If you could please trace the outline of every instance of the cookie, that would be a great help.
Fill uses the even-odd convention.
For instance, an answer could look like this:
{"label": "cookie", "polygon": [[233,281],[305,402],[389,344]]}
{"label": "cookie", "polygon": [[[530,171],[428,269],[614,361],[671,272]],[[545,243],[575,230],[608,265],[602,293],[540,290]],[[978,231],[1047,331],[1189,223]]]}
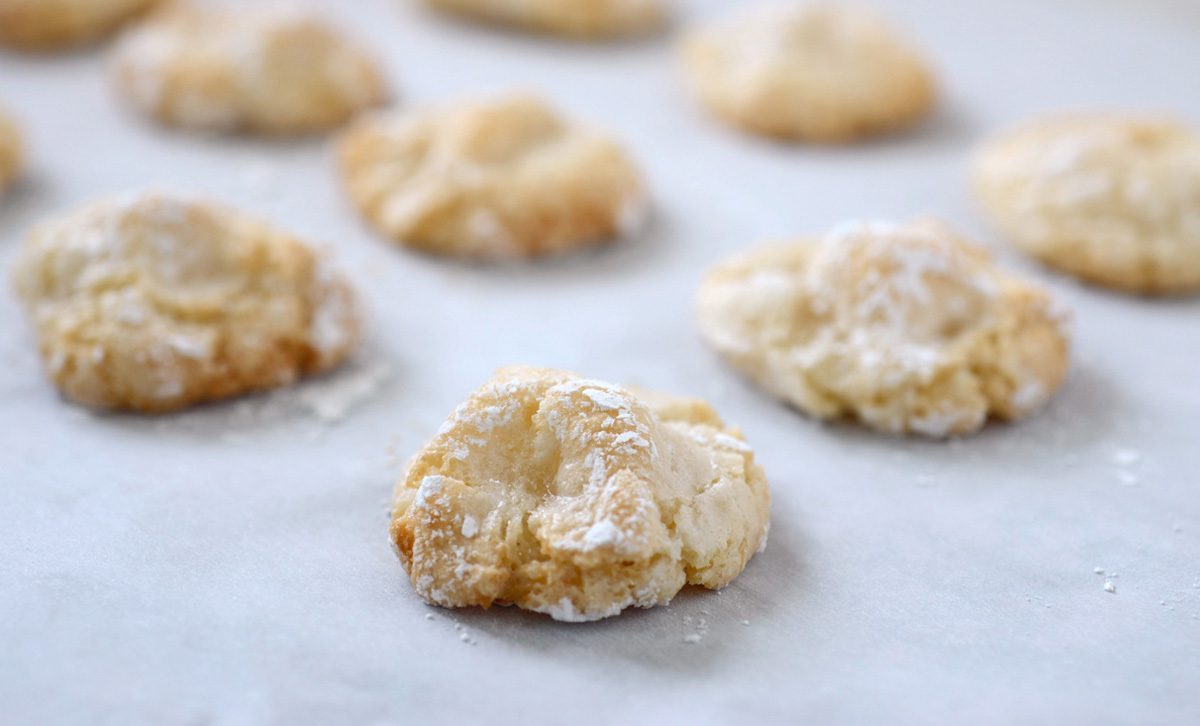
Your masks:
{"label": "cookie", "polygon": [[291,383],[300,376],[334,368],[354,349],[361,335],[361,314],[354,290],[326,259],[293,237],[224,206],[161,192],[103,199],[34,228],[20,252],[14,268],[14,284],[33,321],[48,374],[67,397],[91,407],[165,413],[199,403]]}
{"label": "cookie", "polygon": [[643,34],[661,29],[665,22],[667,14],[662,0],[426,0],[430,6],[453,13],[465,18],[537,32],[580,39],[603,39]]}
{"label": "cookie", "polygon": [[109,73],[118,95],[137,111],[166,125],[209,132],[247,132],[268,135],[312,134],[340,126],[362,110],[382,103],[386,96],[384,79],[373,58],[354,42],[338,34],[322,18],[290,5],[243,8],[177,4],[168,6],[122,35],[112,54]]}
{"label": "cookie", "polygon": [[765,545],[769,523],[769,490],[765,475],[737,429],[726,428],[712,408],[702,401],[639,392],[549,369],[520,367],[503,369],[455,410],[435,436],[413,457],[395,490],[390,538],[417,592],[429,602],[448,607],[515,605],[566,621],[587,621],[613,616],[629,606],[648,607],[668,602],[686,583],[717,589],[730,583]]}
{"label": "cookie", "polygon": [[727,21],[688,32],[679,46],[688,85],[694,96],[716,116],[746,131],[779,139],[822,142],[845,142],[901,129],[929,115],[937,96],[932,73],[920,54],[893,29],[888,21],[868,9],[828,3],[800,2],[756,7]]}
{"label": "cookie", "polygon": [[0,108],[0,192],[4,191],[14,182],[21,168],[23,154],[20,134],[16,126]]}
{"label": "cookie", "polygon": [[972,177],[977,198],[995,225],[1021,250],[1049,266],[1096,284],[1137,294],[1174,294],[1200,291],[1200,135],[1182,123],[1163,118],[1099,113],[1051,117],[1025,124],[986,143],[974,159]]}
{"label": "cookie", "polygon": [[821,420],[851,417],[876,430],[938,437],[960,435],[978,430],[988,418],[1017,420],[1039,409],[1061,384],[1068,369],[1070,314],[1044,289],[999,269],[987,252],[966,242],[941,222],[921,220],[902,225],[851,223],[815,240],[761,248],[717,266],[704,280],[698,292],[697,315],[702,337],[730,363],[771,394]]}
{"label": "cookie", "polygon": [[534,257],[608,242],[637,228],[649,206],[641,175],[619,144],[607,137],[561,119],[541,99],[526,95],[510,95],[494,100],[461,102],[441,107],[385,113],[356,122],[341,138],[339,152],[342,174],[351,200],[379,231],[398,242],[431,253],[464,258],[507,258]]}
{"label": "cookie", "polygon": [[0,44],[21,50],[40,51],[58,50],[95,42],[158,3],[159,0],[0,0]]}

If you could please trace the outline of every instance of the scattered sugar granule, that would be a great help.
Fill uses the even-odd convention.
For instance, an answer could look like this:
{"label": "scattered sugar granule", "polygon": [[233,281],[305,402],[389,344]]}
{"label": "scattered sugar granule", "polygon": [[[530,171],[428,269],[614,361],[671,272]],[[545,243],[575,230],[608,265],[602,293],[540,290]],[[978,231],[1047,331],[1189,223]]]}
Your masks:
{"label": "scattered sugar granule", "polygon": [[1139,475],[1134,472],[1126,470],[1118,470],[1116,473],[1117,479],[1123,484],[1132,486],[1137,484],[1141,481]]}
{"label": "scattered sugar granule", "polygon": [[1116,587],[1114,582],[1110,580],[1107,580],[1102,588],[1107,592],[1112,593],[1116,593]]}
{"label": "scattered sugar granule", "polygon": [[431,613],[427,613],[424,617],[428,620],[434,620],[435,616]]}
{"label": "scattered sugar granule", "polygon": [[1119,466],[1127,467],[1132,466],[1138,463],[1142,460],[1142,455],[1139,451],[1129,448],[1120,448],[1115,451],[1112,457],[1114,462]]}
{"label": "scattered sugar granule", "polygon": [[341,372],[322,379],[313,379],[296,389],[295,396],[300,406],[306,409],[322,423],[331,425],[340,422],[358,405],[372,398],[387,381],[391,373],[390,365],[382,361],[371,361],[364,364],[348,366]]}
{"label": "scattered sugar granule", "polygon": [[699,634],[690,634],[684,637],[684,642],[690,644],[696,644],[700,642],[703,637]]}
{"label": "scattered sugar granule", "polygon": [[750,621],[748,620],[743,620],[742,623],[743,626],[748,626],[750,625]]}
{"label": "scattered sugar granule", "polygon": [[1095,567],[1093,571],[1095,574],[1099,575],[1103,575],[1104,573],[1104,569],[1100,567]]}

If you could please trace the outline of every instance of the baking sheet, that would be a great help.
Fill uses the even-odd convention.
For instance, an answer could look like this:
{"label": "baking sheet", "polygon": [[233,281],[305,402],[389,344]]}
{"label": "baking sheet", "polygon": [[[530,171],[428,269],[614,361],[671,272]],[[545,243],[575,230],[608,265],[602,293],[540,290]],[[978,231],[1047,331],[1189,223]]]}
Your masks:
{"label": "baking sheet", "polygon": [[[31,139],[32,167],[24,185],[0,203],[0,266],[8,267],[22,230],[36,219],[108,192],[153,185],[212,193],[335,247],[371,300],[373,337],[362,357],[340,375],[285,393],[159,419],[93,414],[60,401],[38,371],[32,336],[10,294],[0,298],[0,700],[7,723],[400,723],[499,720],[510,722],[1125,723],[1193,724],[1200,720],[1200,300],[1145,301],[1079,287],[1021,260],[986,230],[963,189],[963,157],[981,136],[1044,110],[1099,106],[1168,108],[1200,121],[1200,33],[1088,3],[878,1],[909,26],[939,63],[947,97],[936,118],[912,134],[844,149],[783,146],[743,137],[711,123],[684,97],[665,41],[579,46],[459,25],[394,0],[326,1],[327,11],[380,50],[406,104],[516,85],[542,90],[568,111],[620,133],[643,163],[656,191],[657,213],[646,235],[612,249],[528,266],[476,268],[407,253],[372,237],[341,197],[326,144],[204,139],[152,128],[118,108],[105,87],[97,53],[42,58],[0,55],[0,101],[17,113]],[[722,592],[685,591],[669,606],[581,626],[512,610],[449,612],[417,599],[388,547],[386,502],[398,466],[497,365],[535,363],[710,399],[756,448],[774,489],[771,546]],[[993,246],[1005,262],[1051,282],[1077,309],[1076,366],[1066,386],[1042,416],[950,443],[895,439],[807,420],[744,384],[697,341],[689,313],[694,286],[706,266],[763,238],[819,231],[847,219],[908,217],[936,213]],[[720,10],[722,2],[689,2],[679,14],[689,20]]]}

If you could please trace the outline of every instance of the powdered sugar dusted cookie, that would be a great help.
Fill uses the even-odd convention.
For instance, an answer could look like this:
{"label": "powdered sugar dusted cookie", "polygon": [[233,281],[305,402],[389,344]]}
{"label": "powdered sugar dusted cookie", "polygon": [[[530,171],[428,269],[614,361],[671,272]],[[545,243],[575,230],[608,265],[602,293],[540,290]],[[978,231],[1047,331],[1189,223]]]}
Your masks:
{"label": "powdered sugar dusted cookie", "polygon": [[24,50],[54,50],[76,46],[96,41],[156,4],[159,0],[0,0],[0,44]]}
{"label": "powdered sugar dusted cookie", "polygon": [[777,138],[826,142],[848,141],[905,127],[926,116],[936,100],[933,76],[919,53],[898,35],[888,22],[869,9],[833,3],[795,2],[757,6],[725,22],[688,32],[680,47],[690,88],[700,101],[719,117],[748,131]]}
{"label": "powdered sugar dusted cookie", "polygon": [[540,32],[584,39],[595,39],[643,34],[661,28],[666,18],[663,0],[426,0],[429,5],[470,18]]}
{"label": "powdered sugar dusted cookie", "polygon": [[244,131],[278,135],[315,133],[341,125],[363,109],[380,104],[386,96],[383,78],[372,57],[354,42],[336,33],[323,19],[294,6],[269,4],[257,7],[227,7],[172,4],[124,34],[113,52],[111,72],[117,92],[139,111],[165,124],[198,130],[226,132]]}
{"label": "powdered sugar dusted cookie", "polygon": [[513,604],[567,621],[593,620],[614,615],[629,606],[648,607],[669,601],[686,583],[719,589],[733,580],[766,542],[770,497],[766,478],[737,429],[728,429],[707,403],[660,394],[647,394],[549,369],[520,367],[501,370],[456,410],[433,438],[413,457],[395,492],[391,530],[394,546],[419,595],[446,608]]}
{"label": "powdered sugar dusted cookie", "polygon": [[373,225],[396,241],[427,251],[457,257],[497,258],[538,256],[606,242],[638,226],[647,208],[646,192],[639,172],[618,143],[601,134],[574,125],[558,117],[542,100],[526,95],[510,95],[499,99],[381,114],[358,122],[343,135],[340,145],[341,168],[351,198]]}
{"label": "powdered sugar dusted cookie", "polygon": [[22,144],[19,131],[2,109],[0,109],[0,192],[4,191],[14,180],[19,173],[22,162]]}
{"label": "powdered sugar dusted cookie", "polygon": [[981,427],[989,416],[1015,420],[1036,411],[1062,383],[1068,366],[1068,314],[1041,288],[998,269],[985,251],[963,241],[939,221],[922,220],[903,225],[855,224],[842,227],[817,240],[759,249],[718,266],[705,279],[698,294],[698,318],[703,338],[736,367],[774,395],[816,417],[830,419],[849,416],[879,430],[939,437],[969,433]]}
{"label": "powdered sugar dusted cookie", "polygon": [[147,193],[99,201],[33,229],[14,266],[14,283],[34,322],[49,375],[68,397],[90,406],[161,414],[197,403],[290,383],[301,375],[330,369],[340,363],[357,344],[362,323],[356,296],[346,280],[324,258],[293,237],[222,206],[160,193]]}
{"label": "powdered sugar dusted cookie", "polygon": [[1200,135],[1181,123],[1163,118],[1102,114],[1057,116],[1028,123],[987,143],[976,157],[972,176],[978,198],[994,222],[1021,249],[1046,264],[1094,283],[1136,293],[1162,294],[1200,291]]}

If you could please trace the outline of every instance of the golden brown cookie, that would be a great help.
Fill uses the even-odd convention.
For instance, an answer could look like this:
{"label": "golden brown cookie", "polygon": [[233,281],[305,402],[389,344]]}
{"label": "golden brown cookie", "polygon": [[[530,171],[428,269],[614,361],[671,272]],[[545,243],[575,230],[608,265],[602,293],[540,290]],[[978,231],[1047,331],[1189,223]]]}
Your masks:
{"label": "golden brown cookie", "polygon": [[0,108],[0,192],[4,191],[14,182],[21,168],[23,155],[21,138],[17,127],[4,111]]}
{"label": "golden brown cookie", "polygon": [[166,125],[206,131],[292,135],[316,133],[342,125],[361,110],[382,103],[386,97],[385,81],[373,58],[356,43],[338,34],[321,18],[305,10],[290,6],[230,7],[172,4],[122,35],[111,56],[111,74],[117,93],[138,111]]}
{"label": "golden brown cookie", "polygon": [[562,120],[539,98],[512,94],[501,99],[381,114],[359,121],[344,134],[339,147],[342,173],[351,199],[373,225],[393,240],[428,252],[457,257],[491,258],[534,257],[607,242],[638,227],[649,204],[639,171],[618,144],[605,136]]}
{"label": "golden brown cookie", "polygon": [[994,223],[1022,250],[1044,263],[1093,283],[1133,293],[1170,294],[1200,291],[1200,135],[1184,124],[1163,118],[1113,114],[1080,114],[1046,118],[1028,123],[987,143],[974,160],[973,178],[976,195]]}
{"label": "golden brown cookie", "polygon": [[1023,418],[1040,408],[1061,384],[1069,367],[1068,315],[1045,289],[1000,270],[987,252],[962,240],[944,224],[924,219],[903,225],[853,224],[837,229],[820,239],[758,249],[715,267],[700,287],[696,306],[702,337],[728,361],[771,394],[822,420],[850,417],[881,431],[943,437],[974,432],[990,417],[1007,420]]}
{"label": "golden brown cookie", "polygon": [[688,32],[679,46],[689,87],[701,103],[720,118],[747,131],[781,139],[826,142],[843,142],[885,133],[911,125],[929,114],[937,98],[933,76],[922,56],[897,33],[886,19],[863,7],[831,3],[795,2],[754,7],[727,21]]}
{"label": "golden brown cookie", "polygon": [[581,39],[602,39],[643,34],[660,29],[665,22],[667,13],[662,0],[425,0],[429,5],[471,19],[538,32]]}
{"label": "golden brown cookie", "polygon": [[669,601],[686,583],[717,589],[730,583],[767,541],[770,496],[766,478],[737,429],[727,429],[713,409],[701,401],[658,394],[646,394],[548,369],[521,367],[504,369],[457,408],[435,436],[413,457],[394,494],[392,542],[417,592],[428,601],[447,607],[514,605],[570,622],[609,617],[630,606],[649,607]]}
{"label": "golden brown cookie", "polygon": [[157,4],[160,0],[0,0],[0,44],[21,50],[48,51],[78,46],[96,41],[116,30],[121,25]]}
{"label": "golden brown cookie", "polygon": [[93,407],[163,413],[199,403],[291,383],[301,376],[337,366],[356,346],[362,327],[361,312],[353,288],[323,257],[295,238],[223,206],[161,193],[145,193],[104,199],[36,227],[27,238],[14,267],[13,282],[32,319],[49,376],[68,397]]}

